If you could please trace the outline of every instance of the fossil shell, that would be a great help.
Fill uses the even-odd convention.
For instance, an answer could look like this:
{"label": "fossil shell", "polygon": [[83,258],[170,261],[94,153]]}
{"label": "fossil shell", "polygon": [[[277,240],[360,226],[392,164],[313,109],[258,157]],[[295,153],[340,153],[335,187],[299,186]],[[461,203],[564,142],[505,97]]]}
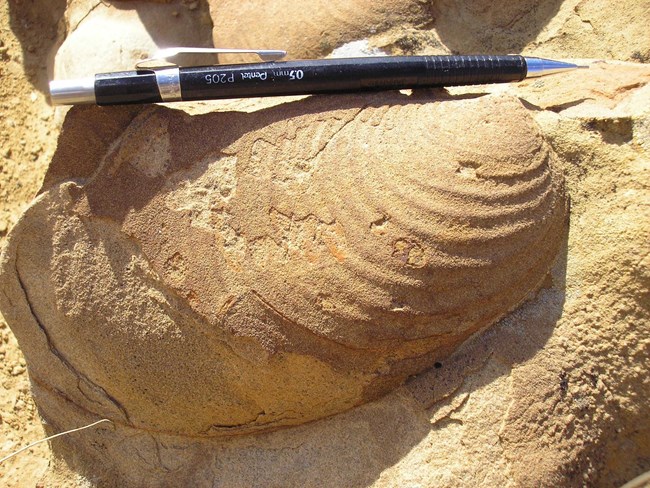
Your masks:
{"label": "fossil shell", "polygon": [[565,237],[567,202],[553,155],[525,109],[516,99],[492,96],[435,101],[428,96],[385,95],[316,97],[250,112],[219,112],[195,115],[164,107],[151,107],[135,115],[134,109],[74,109],[69,113],[45,189],[13,231],[3,262],[1,309],[20,340],[35,382],[83,409],[145,430],[190,435],[227,435],[302,423],[341,411],[384,394],[517,306],[544,279]]}

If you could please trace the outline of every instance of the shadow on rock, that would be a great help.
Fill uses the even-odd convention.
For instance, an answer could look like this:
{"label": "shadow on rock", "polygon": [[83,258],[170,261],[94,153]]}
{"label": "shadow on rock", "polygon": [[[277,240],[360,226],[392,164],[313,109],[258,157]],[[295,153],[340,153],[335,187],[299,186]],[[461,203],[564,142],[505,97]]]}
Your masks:
{"label": "shadow on rock", "polygon": [[464,54],[483,53],[488,45],[491,54],[507,54],[521,52],[523,48],[536,38],[558,11],[563,0],[547,0],[540,2],[536,0],[528,0],[517,2],[482,0],[467,2],[452,0],[438,0],[433,7],[435,21],[433,25],[443,44],[454,53]]}
{"label": "shadow on rock", "polygon": [[27,2],[16,0],[9,0],[9,6],[10,26],[16,37],[20,42],[22,50],[22,63],[28,80],[33,84],[35,88],[44,93],[48,92],[48,83],[52,75],[54,50],[60,42],[60,28],[66,7],[66,0],[39,0]]}
{"label": "shadow on rock", "polygon": [[[131,69],[139,58],[150,55],[158,48],[177,46],[211,46],[212,23],[209,16],[207,2],[202,0],[189,5],[180,1],[160,3],[143,1],[73,2],[67,8],[65,0],[22,2],[11,0],[9,4],[10,25],[22,47],[22,63],[29,81],[41,92],[49,93],[48,82],[55,77],[74,78],[89,76],[95,73],[123,69]],[[189,62],[196,63],[198,59],[188,58]]]}
{"label": "shadow on rock", "polygon": [[[437,362],[434,367],[414,377],[407,382],[406,388],[423,407],[429,410],[433,418],[442,405],[443,401],[462,389],[465,379],[483,368],[490,359],[496,357],[501,366],[501,374],[509,374],[513,367],[530,359],[545,346],[563,312],[565,297],[568,244],[568,231],[556,263],[539,290],[527,298],[524,303],[493,326],[471,338],[445,360]],[[495,379],[493,375],[487,375],[483,378],[477,375],[478,381],[471,385],[474,389],[484,385]],[[561,373],[558,373],[558,390],[562,389]]]}

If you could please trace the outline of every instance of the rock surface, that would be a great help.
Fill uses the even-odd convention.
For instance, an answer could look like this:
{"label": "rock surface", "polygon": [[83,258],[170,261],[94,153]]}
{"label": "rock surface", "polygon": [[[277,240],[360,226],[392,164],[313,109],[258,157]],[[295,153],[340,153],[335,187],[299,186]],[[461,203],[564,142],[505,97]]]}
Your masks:
{"label": "rock surface", "polygon": [[[452,0],[434,0],[428,3],[416,0],[350,1],[313,0],[297,3],[290,0],[268,0],[243,3],[230,0],[209,0],[214,26],[213,36],[215,45],[229,47],[286,49],[292,59],[327,55],[343,44],[367,38],[370,44],[394,54],[475,54],[488,52],[496,54],[521,53],[540,56],[630,60],[644,62],[650,61],[650,37],[644,21],[650,17],[650,6],[647,0],[631,0],[618,5],[614,11],[611,3],[606,0],[548,0],[541,2],[534,0],[495,4],[492,0],[474,0],[467,2]],[[245,29],[244,25],[263,26],[263,28]]]}
{"label": "rock surface", "polygon": [[[550,277],[536,295],[485,333],[473,337],[447,359],[381,399],[314,423],[257,435],[204,440],[150,435],[117,423],[53,440],[55,450],[74,466],[83,452],[90,480],[112,479],[101,467],[121,470],[124,482],[112,480],[118,486],[174,485],[172,479],[193,480],[196,486],[466,486],[487,485],[524,486],[619,486],[650,467],[650,421],[648,409],[650,356],[648,182],[650,138],[648,68],[644,65],[601,63],[584,72],[508,86],[453,89],[451,94],[465,98],[492,91],[520,97],[555,151],[571,197],[571,226],[567,243]],[[471,11],[481,28],[466,23],[462,28],[481,37],[481,50],[500,51],[511,36],[530,53],[579,57],[589,54],[642,61],[650,46],[643,21],[647,16],[647,1],[618,3],[595,1],[546,3],[531,11],[514,12],[520,4],[485,10],[482,18],[478,2],[449,5],[450,14],[440,14],[435,27],[395,23],[387,31],[345,37],[392,52],[447,52],[458,48],[454,41],[453,11]],[[46,21],[12,2],[14,18],[2,37],[10,58],[0,84],[8,98],[3,110],[3,146],[13,151],[3,156],[2,186],[20,201],[2,200],[1,211],[14,222],[30,188],[34,193],[41,174],[32,159],[34,149],[44,144],[45,159],[59,132],[42,97],[28,91],[43,89],[32,73],[45,38],[32,36],[50,29]],[[3,435],[2,455],[39,436],[33,427],[24,369],[12,336],[4,329],[0,352],[5,359],[1,431]],[[0,478],[6,486],[34,486],[47,462],[39,451],[25,453],[3,464]],[[34,394],[52,411],[67,412],[64,418],[47,426],[49,434],[98,419],[33,382]],[[88,482],[59,462],[51,461],[45,486],[88,486]],[[79,168],[50,167],[47,188],[67,175],[86,178],[90,160],[79,160]],[[510,19],[500,35],[483,36],[481,18]],[[249,101],[227,103],[230,111],[259,111],[259,103]],[[594,31],[578,18],[576,7],[589,14]],[[124,121],[110,119],[116,138]],[[14,441],[21,425],[25,427],[23,443]],[[99,141],[94,142],[71,150],[98,148]],[[215,109],[210,105],[194,107],[204,113]],[[21,54],[13,34],[23,42]],[[625,18],[615,30],[607,27]],[[90,398],[97,394],[81,386]],[[29,178],[15,179],[29,170]]]}
{"label": "rock surface", "polygon": [[[229,435],[301,423],[331,415],[376,398],[453,350],[463,340],[497,320],[537,289],[553,263],[565,235],[567,206],[562,181],[551,153],[521,102],[503,96],[445,100],[389,95],[316,97],[246,113],[229,112],[194,115],[160,106],[141,110],[131,121],[135,109],[74,108],[68,114],[59,143],[43,193],[14,229],[2,262],[3,310],[25,351],[33,380],[90,412],[139,429],[191,436]],[[84,151],[78,147],[88,140],[98,141]],[[45,417],[54,415],[41,405]]]}
{"label": "rock surface", "polygon": [[323,57],[342,45],[399,26],[423,26],[430,22],[431,16],[429,4],[418,0],[358,0],[353,2],[345,0],[313,0],[305,2],[267,0],[252,2],[242,2],[234,0],[209,1],[214,27],[214,46],[259,49],[282,49],[288,51],[288,58],[314,58]]}
{"label": "rock surface", "polygon": [[119,1],[109,2],[82,0],[71,0],[68,4],[60,29],[67,32],[53,59],[53,77],[57,79],[70,79],[86,77],[98,73],[126,70],[133,70],[136,62],[148,58],[161,48],[177,46],[210,47],[209,35],[211,23],[203,3],[195,2],[191,5],[181,2]]}

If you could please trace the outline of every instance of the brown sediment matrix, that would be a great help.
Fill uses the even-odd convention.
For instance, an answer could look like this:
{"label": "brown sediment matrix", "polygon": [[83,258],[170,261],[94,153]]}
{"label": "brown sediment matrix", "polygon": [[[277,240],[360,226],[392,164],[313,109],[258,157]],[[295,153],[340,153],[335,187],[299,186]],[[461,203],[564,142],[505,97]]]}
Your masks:
{"label": "brown sediment matrix", "polygon": [[[515,98],[492,96],[434,101],[430,96],[384,95],[317,97],[255,111],[194,114],[163,107],[117,109],[75,108],[69,114],[44,189],[14,230],[2,261],[2,310],[20,342],[36,384],[91,413],[146,431],[195,436],[231,435],[299,424],[342,411],[384,394],[517,306],[544,279],[565,237],[567,205],[561,174],[554,168],[553,155],[528,113]],[[41,402],[42,414],[61,420],[63,414]]]}
{"label": "brown sediment matrix", "polygon": [[[342,45],[399,26],[424,27],[432,22],[432,9],[429,3],[416,0],[359,0],[352,2],[345,0],[312,0],[308,4],[277,0],[243,4],[234,0],[209,1],[213,26],[213,40],[216,46],[245,46],[286,50],[288,59],[301,59],[318,58],[329,55],[334,49]],[[264,25],[265,29],[242,29],[241,25]],[[227,60],[239,58],[228,55]],[[293,19],[289,24],[282,19]],[[251,58],[241,57],[242,62]]]}

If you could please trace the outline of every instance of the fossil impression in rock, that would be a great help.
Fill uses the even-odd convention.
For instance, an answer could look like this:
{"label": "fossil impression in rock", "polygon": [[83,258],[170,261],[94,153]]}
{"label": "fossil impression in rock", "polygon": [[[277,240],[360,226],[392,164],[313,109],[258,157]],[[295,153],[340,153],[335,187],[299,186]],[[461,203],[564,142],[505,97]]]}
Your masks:
{"label": "fossil impression in rock", "polygon": [[[516,99],[496,96],[445,100],[396,94],[314,97],[250,111],[194,113],[191,106],[134,108],[81,107],[70,110],[44,188],[14,229],[2,259],[0,305],[25,354],[34,386],[73,408],[148,432],[198,436],[230,435],[298,424],[340,412],[378,397],[446,355],[469,336],[507,314],[542,283],[565,237],[567,206],[562,177],[553,165],[554,157],[528,113]],[[42,414],[64,426],[65,415],[36,394]]]}

